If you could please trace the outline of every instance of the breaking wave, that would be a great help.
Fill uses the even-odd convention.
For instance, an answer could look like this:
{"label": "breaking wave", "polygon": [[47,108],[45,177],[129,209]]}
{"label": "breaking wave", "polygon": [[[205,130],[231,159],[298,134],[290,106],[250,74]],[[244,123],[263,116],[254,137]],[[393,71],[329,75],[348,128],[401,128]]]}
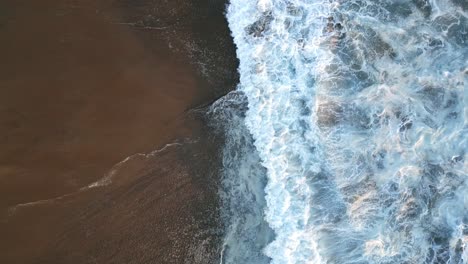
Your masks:
{"label": "breaking wave", "polygon": [[222,102],[236,102],[241,113],[229,116],[230,125],[226,125],[226,143],[224,154],[223,194],[228,222],[222,261],[228,263],[468,263],[468,171],[466,158],[467,136],[468,30],[467,2],[458,0],[344,0],[340,1],[310,0],[272,1],[231,0],[227,14],[240,62],[240,83],[237,91],[213,106],[215,110],[225,107]]}

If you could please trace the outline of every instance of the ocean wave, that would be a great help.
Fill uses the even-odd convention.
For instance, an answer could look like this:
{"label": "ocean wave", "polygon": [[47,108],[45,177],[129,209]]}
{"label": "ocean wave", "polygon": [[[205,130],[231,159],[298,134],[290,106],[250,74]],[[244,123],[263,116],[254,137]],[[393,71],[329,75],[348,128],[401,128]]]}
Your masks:
{"label": "ocean wave", "polygon": [[[467,148],[467,94],[466,88],[468,73],[468,15],[463,1],[433,0],[393,1],[387,0],[313,1],[231,0],[227,14],[240,62],[240,83],[237,90],[247,96],[248,106],[242,121],[252,136],[259,163],[263,166],[267,179],[265,190],[265,219],[275,234],[275,239],[260,251],[275,263],[468,263],[468,192],[466,152]],[[251,231],[238,229],[235,234],[241,235]],[[264,217],[258,211],[254,217]]]}

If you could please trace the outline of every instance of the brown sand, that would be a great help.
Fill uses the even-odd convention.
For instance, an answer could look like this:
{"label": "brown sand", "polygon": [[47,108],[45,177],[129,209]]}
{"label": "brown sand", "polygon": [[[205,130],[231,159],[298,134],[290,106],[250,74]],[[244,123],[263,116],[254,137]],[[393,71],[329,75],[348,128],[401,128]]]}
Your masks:
{"label": "brown sand", "polygon": [[[194,36],[131,22],[136,16],[125,13],[136,5],[126,1],[58,0],[8,0],[0,3],[0,168],[0,263],[209,263],[214,262],[219,233],[212,221],[217,221],[216,176],[206,173],[216,161],[212,154],[217,151],[204,138],[205,133],[200,124],[186,118],[185,111],[192,106],[208,102],[218,95],[209,90],[209,80],[200,79],[196,67],[187,60],[201,58],[176,42],[172,48],[182,50],[175,54],[168,46],[168,38],[180,33],[188,39]],[[136,153],[148,153],[167,143],[184,138],[198,139],[198,143],[175,146],[155,156],[136,156],[118,170],[109,186],[79,190],[102,178],[118,162]],[[179,15],[173,9],[165,22]]]}

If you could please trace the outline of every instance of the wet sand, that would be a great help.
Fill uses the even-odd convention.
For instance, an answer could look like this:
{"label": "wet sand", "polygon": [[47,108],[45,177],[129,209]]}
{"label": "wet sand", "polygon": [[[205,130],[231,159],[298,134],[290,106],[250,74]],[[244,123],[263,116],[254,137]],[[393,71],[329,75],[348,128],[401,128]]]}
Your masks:
{"label": "wet sand", "polygon": [[[217,213],[216,180],[217,150],[203,123],[187,114],[189,108],[209,102],[233,86],[236,78],[235,61],[232,44],[219,55],[216,50],[231,42],[222,15],[223,2],[212,6],[212,0],[197,6],[187,1],[173,1],[174,6],[152,1],[104,1],[78,0],[10,1],[0,2],[0,145],[0,263],[211,263],[215,260],[220,232]],[[130,156],[130,161],[120,165],[105,186],[86,188],[110,173],[114,165]],[[170,142],[182,142],[154,155],[133,155],[137,153],[148,154]],[[210,27],[210,19],[223,22]]]}

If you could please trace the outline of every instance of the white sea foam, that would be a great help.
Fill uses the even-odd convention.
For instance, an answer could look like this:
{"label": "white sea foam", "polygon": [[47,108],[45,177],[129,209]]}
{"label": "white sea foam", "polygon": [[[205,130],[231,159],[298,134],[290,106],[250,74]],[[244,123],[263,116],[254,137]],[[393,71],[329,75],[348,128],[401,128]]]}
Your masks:
{"label": "white sea foam", "polygon": [[238,89],[247,96],[248,102],[245,123],[254,140],[254,144],[267,175],[265,219],[276,234],[275,239],[263,251],[274,263],[468,263],[468,164],[465,157],[467,149],[467,129],[468,23],[467,6],[463,1],[435,0],[428,1],[370,0],[331,1],[309,0],[273,1],[230,0],[227,16],[237,48],[241,77]]}

